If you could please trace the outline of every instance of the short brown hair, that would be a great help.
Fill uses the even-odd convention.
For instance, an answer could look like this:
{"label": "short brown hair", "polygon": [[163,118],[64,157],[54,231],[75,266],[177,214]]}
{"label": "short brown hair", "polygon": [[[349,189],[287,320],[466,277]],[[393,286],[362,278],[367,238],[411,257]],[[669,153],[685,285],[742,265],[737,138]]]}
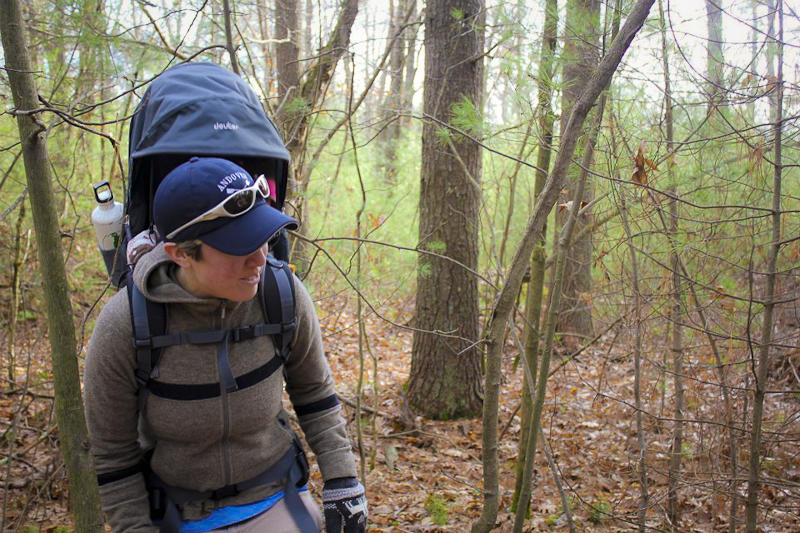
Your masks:
{"label": "short brown hair", "polygon": [[193,239],[175,243],[178,248],[187,256],[191,259],[197,261],[201,260],[201,250],[202,242],[198,239]]}

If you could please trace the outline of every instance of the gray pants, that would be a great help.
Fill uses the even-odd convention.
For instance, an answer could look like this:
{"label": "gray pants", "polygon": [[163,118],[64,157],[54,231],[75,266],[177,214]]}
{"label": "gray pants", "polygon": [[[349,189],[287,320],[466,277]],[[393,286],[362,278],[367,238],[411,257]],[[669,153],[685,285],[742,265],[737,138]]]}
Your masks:
{"label": "gray pants", "polygon": [[[288,511],[285,499],[281,500],[268,510],[247,520],[215,530],[215,532],[238,533],[297,533],[297,529],[294,521]],[[300,497],[316,523],[319,530],[323,531],[323,522],[321,510],[313,499],[310,491],[304,491],[300,493]]]}

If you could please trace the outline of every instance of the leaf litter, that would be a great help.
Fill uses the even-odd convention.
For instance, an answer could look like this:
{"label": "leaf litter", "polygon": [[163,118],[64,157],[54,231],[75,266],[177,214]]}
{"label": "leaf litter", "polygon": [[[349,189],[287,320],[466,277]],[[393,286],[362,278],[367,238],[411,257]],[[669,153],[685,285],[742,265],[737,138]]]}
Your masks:
{"label": "leaf litter", "polygon": [[[371,532],[435,532],[468,531],[482,510],[481,419],[434,422],[413,416],[405,405],[402,389],[410,371],[412,332],[368,315],[364,320],[366,334],[362,426]],[[550,379],[542,424],[580,531],[634,531],[639,496],[638,471],[639,454],[633,405],[633,363],[621,343],[605,338],[565,366]],[[68,485],[58,449],[58,432],[53,415],[52,384],[46,339],[36,324],[26,323],[17,338],[40,339],[28,344],[25,359],[30,361],[0,397],[0,473],[3,502],[4,531],[40,531],[62,533],[72,530]],[[728,507],[724,433],[714,424],[687,423],[680,499],[685,531],[725,531]],[[767,437],[763,472],[765,485],[760,505],[768,509],[760,527],[765,531],[800,531],[796,486],[800,483],[800,460],[795,444],[800,433],[796,416],[782,417],[778,413],[797,413],[797,399],[778,397],[768,402],[775,436],[780,422],[781,438]],[[359,374],[358,323],[353,303],[342,296],[322,301],[320,319],[330,365],[342,397],[349,434],[358,455],[354,408]],[[500,503],[495,531],[512,531],[513,518],[510,508],[514,487],[514,466],[521,429],[518,410],[522,388],[521,371],[513,372],[515,352],[511,343],[503,359],[504,382],[501,394],[499,430],[509,427],[499,445]],[[667,411],[660,418],[645,416],[650,500],[647,525],[657,531],[664,527],[671,424]],[[530,517],[524,531],[566,531],[561,499],[542,452],[536,460]],[[721,420],[719,394],[707,385],[714,370],[707,363],[690,366],[687,388],[687,418],[695,420]],[[646,413],[658,413],[666,388],[658,358],[654,354],[643,367],[644,383],[657,384],[643,394]],[[310,488],[319,496],[323,482],[313,460]],[[740,464],[746,464],[747,439],[740,439]],[[743,521],[745,483],[737,487]],[[746,405],[746,393],[737,398],[739,409]],[[377,403],[375,394],[374,363],[378,372]],[[376,404],[378,413],[373,428],[371,416]],[[375,468],[369,468],[374,452]]]}

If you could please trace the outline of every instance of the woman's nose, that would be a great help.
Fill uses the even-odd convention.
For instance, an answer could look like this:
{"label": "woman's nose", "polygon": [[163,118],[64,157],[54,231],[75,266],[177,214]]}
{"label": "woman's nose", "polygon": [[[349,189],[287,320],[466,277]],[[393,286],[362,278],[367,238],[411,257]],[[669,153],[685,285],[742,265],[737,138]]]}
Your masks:
{"label": "woman's nose", "polygon": [[263,266],[266,262],[266,258],[268,251],[268,245],[266,242],[264,245],[249,255],[246,262],[254,266]]}

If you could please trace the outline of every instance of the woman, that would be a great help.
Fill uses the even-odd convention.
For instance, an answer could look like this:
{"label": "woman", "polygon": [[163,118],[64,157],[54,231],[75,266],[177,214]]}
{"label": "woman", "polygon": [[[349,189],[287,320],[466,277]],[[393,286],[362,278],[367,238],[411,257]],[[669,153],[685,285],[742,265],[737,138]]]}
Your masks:
{"label": "woman", "polygon": [[[163,242],[139,260],[131,278],[143,296],[166,307],[166,334],[182,333],[186,339],[163,348],[156,367],[143,377],[134,347],[128,293],[120,290],[102,310],[89,346],[85,370],[85,408],[106,518],[114,533],[168,531],[319,532],[322,515],[305,487],[296,488],[303,456],[296,453],[297,445],[281,402],[284,383],[308,443],[315,454],[324,482],[323,497],[326,532],[365,532],[367,512],[363,488],[356,478],[356,467],[321,340],[318,321],[310,297],[300,281],[292,276],[296,317],[287,359],[270,334],[236,342],[231,333],[265,322],[259,279],[267,266],[268,240],[281,230],[297,227],[297,222],[266,204],[269,188],[263,175],[255,181],[244,169],[222,158],[193,158],[170,172],[158,188],[153,205],[153,220]],[[187,332],[220,333],[220,342],[198,342]],[[167,509],[161,522],[150,517]]]}

